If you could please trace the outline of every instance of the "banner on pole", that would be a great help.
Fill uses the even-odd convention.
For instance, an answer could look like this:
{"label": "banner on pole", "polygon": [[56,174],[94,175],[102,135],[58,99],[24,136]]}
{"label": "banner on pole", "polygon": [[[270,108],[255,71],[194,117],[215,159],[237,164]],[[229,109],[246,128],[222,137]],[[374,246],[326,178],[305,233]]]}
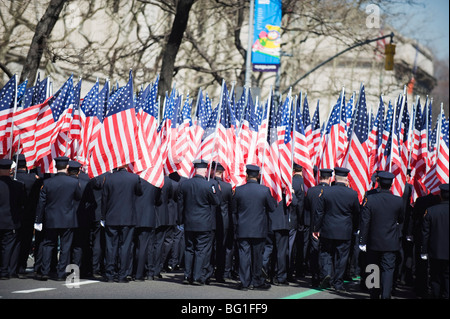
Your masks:
{"label": "banner on pole", "polygon": [[280,47],[281,41],[281,0],[255,0],[255,15],[253,33],[252,60],[253,70],[259,72],[276,72],[280,64],[280,57],[281,51]]}

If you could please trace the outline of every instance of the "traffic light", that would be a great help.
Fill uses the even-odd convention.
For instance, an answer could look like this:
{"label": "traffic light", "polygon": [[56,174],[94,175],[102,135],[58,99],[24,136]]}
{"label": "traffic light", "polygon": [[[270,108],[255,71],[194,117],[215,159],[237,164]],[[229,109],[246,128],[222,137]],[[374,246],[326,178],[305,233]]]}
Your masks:
{"label": "traffic light", "polygon": [[391,43],[385,45],[385,70],[389,70],[387,71],[393,70],[394,66],[394,60],[395,48],[395,44]]}

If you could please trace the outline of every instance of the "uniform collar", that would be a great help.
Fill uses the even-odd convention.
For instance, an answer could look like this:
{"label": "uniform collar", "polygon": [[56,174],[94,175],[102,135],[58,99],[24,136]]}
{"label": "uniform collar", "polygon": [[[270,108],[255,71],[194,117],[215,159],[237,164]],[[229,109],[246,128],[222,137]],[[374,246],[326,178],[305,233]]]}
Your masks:
{"label": "uniform collar", "polygon": [[197,178],[207,179],[203,176],[198,174],[197,174],[192,177]]}

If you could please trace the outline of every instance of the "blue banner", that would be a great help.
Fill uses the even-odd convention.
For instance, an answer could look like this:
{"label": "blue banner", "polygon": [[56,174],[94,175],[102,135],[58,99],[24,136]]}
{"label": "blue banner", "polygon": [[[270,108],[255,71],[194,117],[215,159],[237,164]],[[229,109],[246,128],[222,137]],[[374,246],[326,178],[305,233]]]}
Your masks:
{"label": "blue banner", "polygon": [[280,55],[281,51],[280,47],[281,41],[281,27],[282,5],[281,0],[255,0],[255,8],[252,53],[252,58],[253,70],[262,72],[269,71],[277,71],[280,61]]}

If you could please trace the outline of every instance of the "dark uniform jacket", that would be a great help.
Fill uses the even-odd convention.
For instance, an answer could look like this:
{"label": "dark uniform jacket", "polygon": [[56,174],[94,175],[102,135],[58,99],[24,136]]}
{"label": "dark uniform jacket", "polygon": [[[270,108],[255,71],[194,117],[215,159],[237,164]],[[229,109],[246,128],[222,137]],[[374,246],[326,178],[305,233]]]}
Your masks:
{"label": "dark uniform jacket", "polygon": [[224,181],[220,178],[216,177],[215,180],[217,181],[219,188],[219,195],[220,203],[217,207],[216,212],[216,228],[222,228],[225,232],[230,226],[230,217],[232,213],[232,188],[231,184]]}
{"label": "dark uniform jacket", "polygon": [[304,202],[305,198],[304,183],[303,179],[299,174],[295,174],[292,179],[292,187],[294,190],[294,196],[296,200],[296,205],[288,205],[288,229],[297,229],[298,225],[302,220],[304,216]]}
{"label": "dark uniform jacket", "polygon": [[142,195],[142,188],[140,176],[129,172],[124,168],[115,171],[111,174],[106,175],[102,191],[102,218],[105,222],[105,226],[135,226],[136,222],[136,197]]}
{"label": "dark uniform jacket", "polygon": [[[136,227],[157,228],[157,221],[156,206],[161,204],[161,189],[144,180],[141,182],[143,195],[136,198],[136,215],[137,213]],[[164,186],[166,186],[166,181],[164,181]]]}
{"label": "dark uniform jacket", "polygon": [[44,180],[40,193],[36,214],[36,223],[43,223],[44,228],[74,228],[78,227],[76,208],[82,196],[81,188],[78,179],[70,177],[65,173],[57,173],[52,177]]}
{"label": "dark uniform jacket", "polygon": [[236,216],[234,220],[236,221],[236,238],[266,238],[269,230],[269,219],[268,214],[276,209],[277,202],[272,196],[268,187],[261,185],[256,180],[250,180],[245,184],[237,187],[233,199],[233,214]]}
{"label": "dark uniform jacket", "polygon": [[324,187],[329,187],[330,185],[326,183],[320,183],[313,187],[309,188],[306,194],[304,202],[304,210],[303,219],[300,220],[300,225],[307,226],[314,226],[314,213],[316,210],[319,199],[319,195],[321,194]]}
{"label": "dark uniform jacket", "polygon": [[449,260],[449,201],[445,200],[439,204],[429,207],[426,211],[423,221],[423,243],[421,251],[424,254],[428,253],[431,259]]}
{"label": "dark uniform jacket", "polygon": [[404,215],[404,210],[403,201],[401,197],[391,194],[389,190],[380,189],[368,193],[362,205],[361,215],[360,236],[360,245],[367,245],[367,250],[380,251],[396,251],[400,249],[400,225],[403,221]]}
{"label": "dark uniform jacket", "polygon": [[88,187],[92,190],[95,202],[90,212],[92,214],[91,218],[92,222],[99,222],[102,218],[101,206],[102,202],[102,190],[104,182],[106,175],[111,174],[108,172],[92,178],[89,181]]}
{"label": "dark uniform jacket", "polygon": [[315,213],[315,222],[313,232],[320,232],[320,237],[338,240],[350,240],[358,225],[360,205],[357,192],[341,183],[335,183],[333,186],[323,189],[323,194],[319,197],[318,206]]}
{"label": "dark uniform jacket", "polygon": [[26,200],[25,202],[24,213],[22,217],[22,221],[31,225],[35,222],[36,209],[38,202],[39,198],[40,188],[42,185],[42,179],[38,178],[35,173],[29,173],[25,170],[17,170],[15,178],[20,182],[24,183],[26,192]]}
{"label": "dark uniform jacket", "polygon": [[20,228],[21,224],[21,219],[25,203],[26,197],[26,192],[24,183],[14,180],[8,176],[0,176],[0,229],[5,230],[11,230]]}
{"label": "dark uniform jacket", "polygon": [[178,201],[178,205],[179,213],[182,218],[182,223],[185,231],[211,231],[213,228],[212,224],[215,219],[213,215],[214,213],[213,206],[219,204],[219,199],[217,195],[217,191],[213,185],[202,176],[196,175],[192,178],[184,181],[179,184]]}
{"label": "dark uniform jacket", "polygon": [[70,175],[71,178],[78,180],[81,190],[82,195],[80,200],[76,202],[76,204],[74,207],[75,213],[77,217],[77,221],[78,227],[83,228],[88,228],[91,226],[93,213],[95,202],[93,191],[89,184],[89,180],[84,179],[80,179],[77,175]]}
{"label": "dark uniform jacket", "polygon": [[288,207],[286,204],[286,197],[284,193],[281,200],[277,205],[274,211],[269,215],[271,228],[270,229],[274,231],[279,230],[290,230],[290,218],[291,216],[290,211],[295,209],[297,205],[297,196],[293,195],[292,201]]}
{"label": "dark uniform jacket", "polygon": [[156,227],[170,225],[176,225],[177,215],[177,211],[172,209],[171,204],[171,199],[173,196],[173,182],[168,176],[164,176],[164,184],[160,191],[159,198],[156,207],[155,206],[157,219],[156,222]]}

